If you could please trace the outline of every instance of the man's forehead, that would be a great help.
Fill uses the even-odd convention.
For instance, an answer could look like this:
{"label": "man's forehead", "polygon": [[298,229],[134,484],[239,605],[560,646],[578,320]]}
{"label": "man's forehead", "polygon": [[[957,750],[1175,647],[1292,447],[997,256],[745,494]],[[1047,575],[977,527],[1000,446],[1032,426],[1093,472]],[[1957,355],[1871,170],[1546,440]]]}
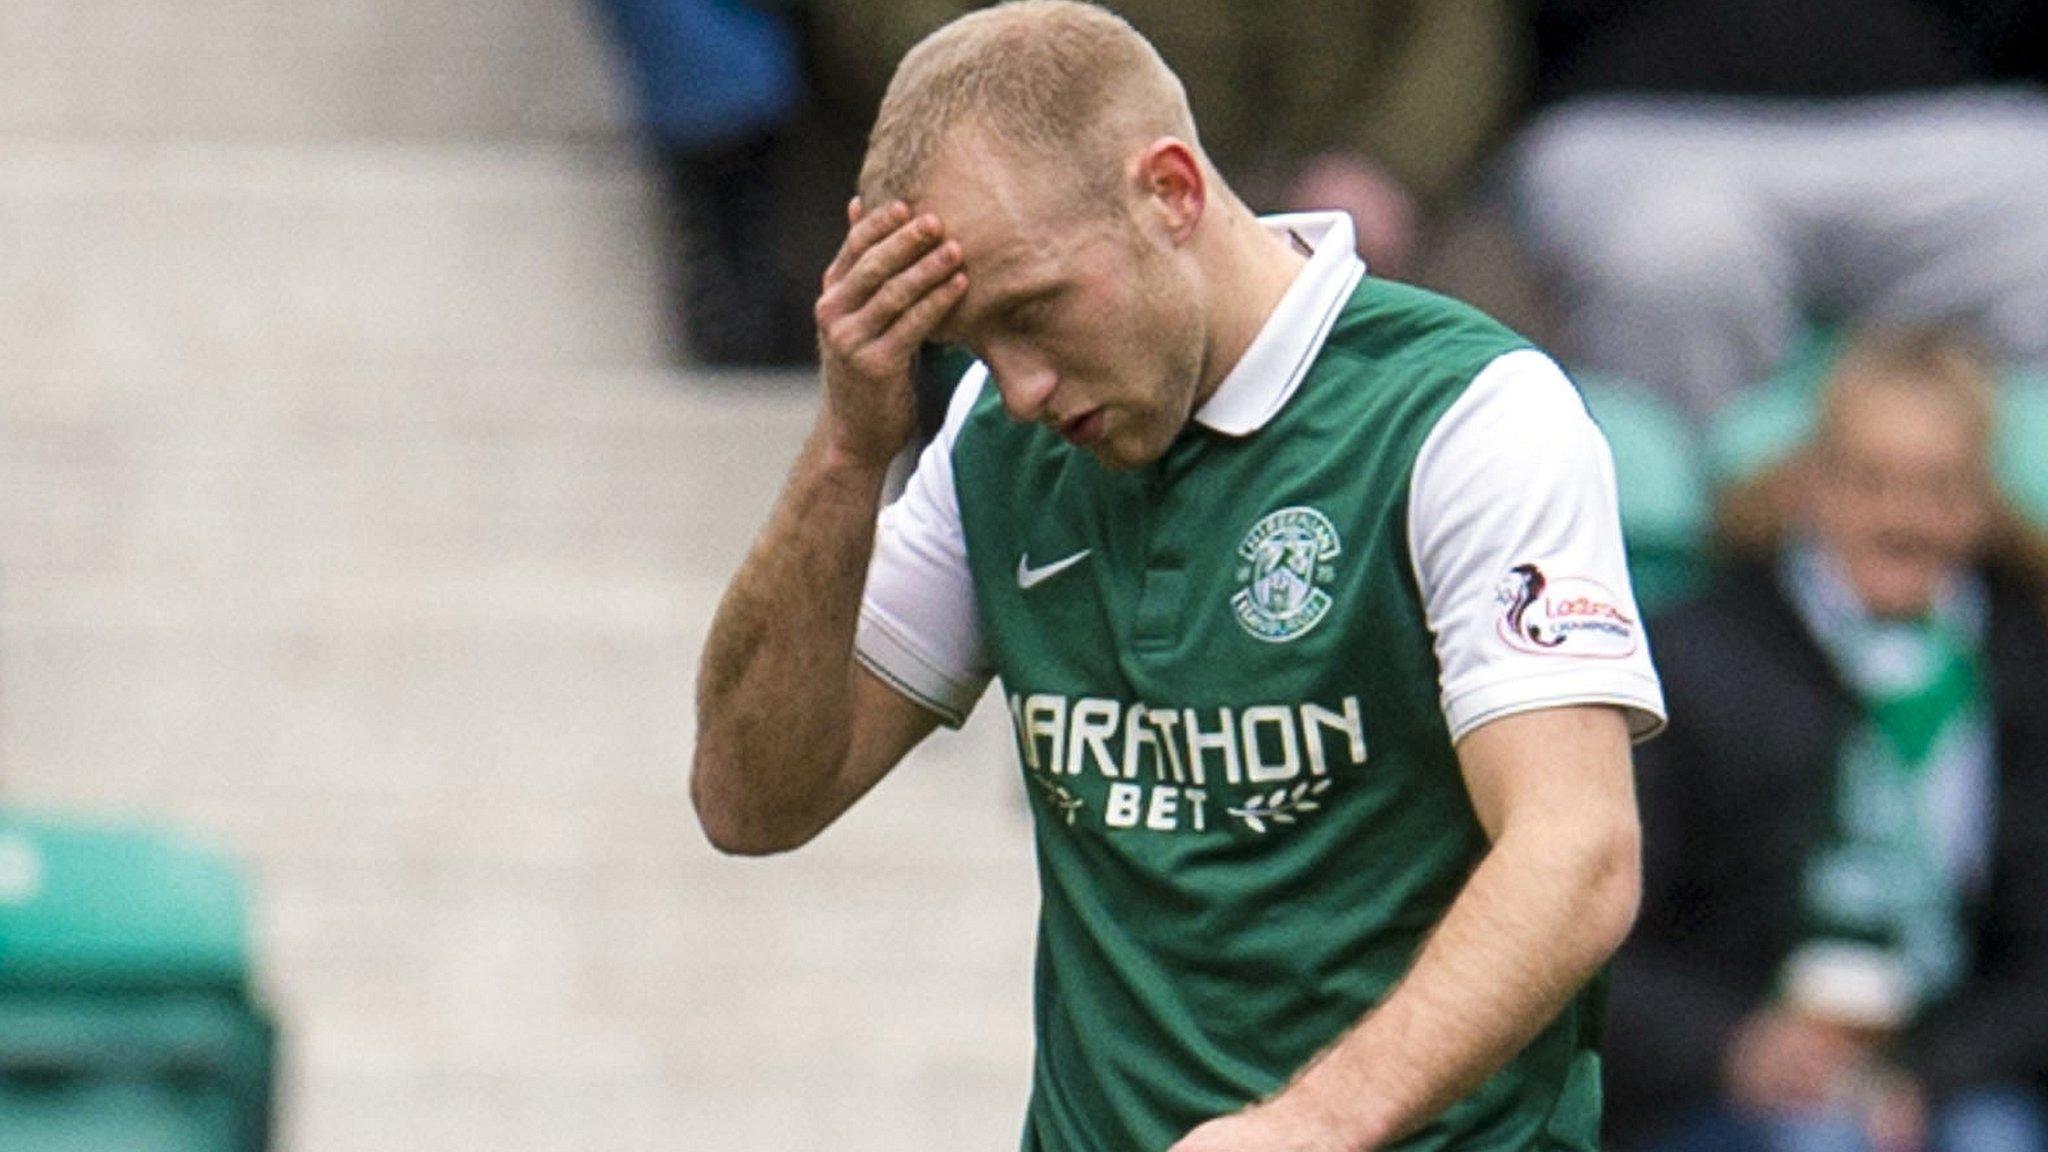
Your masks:
{"label": "man's forehead", "polygon": [[1033,233],[1041,230],[1037,216],[1016,182],[993,170],[960,158],[951,158],[936,165],[919,194],[912,199],[912,208],[938,216],[949,236],[961,244],[964,256],[982,263],[1016,258],[1016,249],[1030,249]]}
{"label": "man's forehead", "polygon": [[1099,197],[1088,194],[1071,158],[1026,157],[965,132],[955,132],[912,196],[913,206],[936,214],[964,242],[991,247],[1013,240],[1033,249],[1055,245],[1095,222],[1103,215]]}
{"label": "man's forehead", "polygon": [[1027,161],[966,131],[954,132],[911,200],[913,209],[937,216],[949,238],[958,244],[969,289],[940,330],[942,334],[957,334],[962,327],[974,326],[1019,301],[1048,293],[1073,275],[1080,256],[1108,230],[1099,204],[1082,204],[1079,181],[1043,162]]}
{"label": "man's forehead", "polygon": [[945,215],[939,218],[947,225],[947,234],[960,243],[968,290],[943,327],[954,330],[975,326],[1020,304],[1053,294],[1088,274],[1087,269],[1101,263],[1092,249],[1103,240],[1102,229],[1076,223],[1030,232],[1005,227],[956,229]]}
{"label": "man's forehead", "polygon": [[967,293],[948,320],[947,327],[976,323],[1018,300],[1037,295],[1055,287],[1067,274],[1075,236],[1044,228],[1028,230],[1006,212],[964,206],[964,210],[946,211],[941,203],[919,203],[918,209],[935,213],[945,227],[947,236],[960,245],[962,269],[968,278]]}

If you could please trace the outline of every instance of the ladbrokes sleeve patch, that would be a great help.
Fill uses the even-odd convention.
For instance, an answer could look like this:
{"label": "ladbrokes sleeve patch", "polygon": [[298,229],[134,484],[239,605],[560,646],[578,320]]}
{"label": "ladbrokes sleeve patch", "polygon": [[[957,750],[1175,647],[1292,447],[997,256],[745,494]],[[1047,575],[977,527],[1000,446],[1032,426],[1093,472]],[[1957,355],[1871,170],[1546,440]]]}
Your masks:
{"label": "ladbrokes sleeve patch", "polygon": [[1581,576],[1550,577],[1538,563],[1516,564],[1495,588],[1495,600],[1501,609],[1496,617],[1497,633],[1510,647],[1529,654],[1618,659],[1634,655],[1640,648],[1640,631],[1632,604],[1600,581]]}

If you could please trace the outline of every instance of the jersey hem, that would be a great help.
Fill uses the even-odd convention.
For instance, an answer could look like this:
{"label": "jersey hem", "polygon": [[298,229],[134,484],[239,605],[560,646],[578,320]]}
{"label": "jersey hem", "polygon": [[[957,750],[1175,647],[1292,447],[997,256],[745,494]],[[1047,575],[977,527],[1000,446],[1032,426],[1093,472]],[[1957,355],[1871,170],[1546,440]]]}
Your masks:
{"label": "jersey hem", "polygon": [[[1535,671],[1500,681],[1445,694],[1444,710],[1454,743],[1486,723],[1524,712],[1582,704],[1611,704],[1625,709],[1632,743],[1644,742],[1661,732],[1667,723],[1660,687],[1654,678],[1616,672],[1610,668]],[[1527,690],[1530,681],[1539,681],[1545,690],[1532,692]]]}

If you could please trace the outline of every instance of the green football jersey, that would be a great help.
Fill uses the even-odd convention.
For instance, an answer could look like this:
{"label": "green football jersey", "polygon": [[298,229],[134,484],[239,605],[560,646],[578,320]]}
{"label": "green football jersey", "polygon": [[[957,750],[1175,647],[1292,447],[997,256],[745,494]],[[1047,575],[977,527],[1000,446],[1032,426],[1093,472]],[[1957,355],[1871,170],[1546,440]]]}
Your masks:
{"label": "green football jersey", "polygon": [[[1161,1151],[1198,1123],[1266,1096],[1382,999],[1407,969],[1487,848],[1453,752],[1455,735],[1516,709],[1597,699],[1633,708],[1646,728],[1661,707],[1626,592],[1609,492],[1596,569],[1496,548],[1465,557],[1455,510],[1414,526],[1416,466],[1473,383],[1497,365],[1549,364],[1517,336],[1471,309],[1419,290],[1360,277],[1346,235],[1321,234],[1310,267],[1230,381],[1158,462],[1135,472],[1113,473],[1045,428],[1008,421],[994,386],[965,385],[932,469],[946,492],[896,516],[945,521],[956,542],[886,518],[862,626],[861,659],[912,696],[956,717],[990,673],[1000,678],[1034,815],[1042,898],[1036,973],[1036,1061],[1024,1146],[1030,1152]],[[1599,992],[1590,988],[1505,1068],[1399,1146],[1405,1148],[1595,1148],[1599,1114]],[[1434,599],[1418,573],[1418,547],[1439,567],[1480,569]],[[1441,634],[1462,630],[1500,653],[1446,658]],[[1514,569],[1552,563],[1547,600]],[[1479,686],[1453,690],[1448,665],[1471,663]],[[1525,482],[1542,499],[1560,487],[1539,477]]]}

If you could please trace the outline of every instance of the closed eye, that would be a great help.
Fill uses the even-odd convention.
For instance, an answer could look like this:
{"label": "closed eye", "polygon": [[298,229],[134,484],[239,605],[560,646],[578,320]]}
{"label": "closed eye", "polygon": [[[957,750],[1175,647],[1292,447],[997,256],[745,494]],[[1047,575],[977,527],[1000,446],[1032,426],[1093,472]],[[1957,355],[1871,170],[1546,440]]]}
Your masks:
{"label": "closed eye", "polygon": [[998,322],[1001,328],[1014,334],[1029,335],[1042,329],[1053,313],[1060,290],[1055,287],[1039,291],[1020,299],[1003,310]]}

